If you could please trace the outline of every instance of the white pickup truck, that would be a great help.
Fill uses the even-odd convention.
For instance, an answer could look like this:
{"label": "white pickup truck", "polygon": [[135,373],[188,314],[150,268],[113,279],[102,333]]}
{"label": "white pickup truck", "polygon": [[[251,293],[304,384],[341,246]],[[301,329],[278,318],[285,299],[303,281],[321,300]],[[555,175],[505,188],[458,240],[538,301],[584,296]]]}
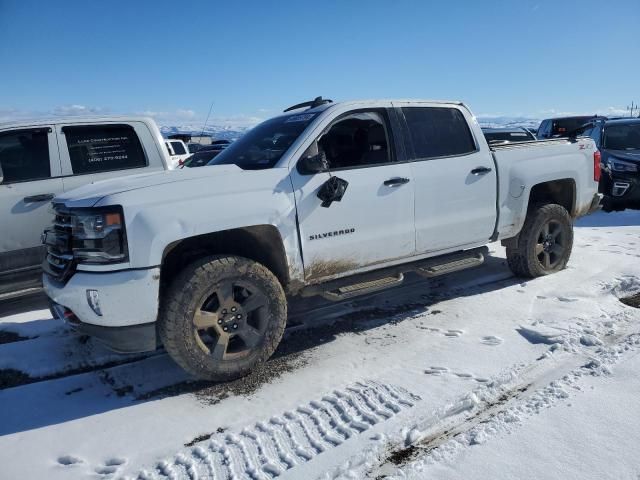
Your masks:
{"label": "white pickup truck", "polygon": [[363,101],[336,103],[318,98],[255,127],[217,156],[209,166],[119,179],[77,189],[54,199],[55,223],[45,234],[48,253],[43,282],[54,314],[119,351],[153,350],[160,341],[178,364],[197,377],[222,381],[243,375],[274,352],[284,332],[288,297],[318,295],[337,301],[400,284],[408,270],[431,277],[482,264],[487,252],[486,243],[503,240],[510,268],[518,275],[534,277],[562,270],[570,257],[573,237],[572,220],[598,207],[599,154],[590,138],[535,141],[489,148],[475,118],[464,104],[457,102],[411,101]]}
{"label": "white pickup truck", "polygon": [[133,117],[61,117],[0,123],[0,299],[29,292],[41,285],[41,266],[45,253],[41,241],[42,230],[51,223],[50,201],[58,194],[95,181],[150,171],[158,171],[168,169],[169,161],[160,132],[153,119]]}

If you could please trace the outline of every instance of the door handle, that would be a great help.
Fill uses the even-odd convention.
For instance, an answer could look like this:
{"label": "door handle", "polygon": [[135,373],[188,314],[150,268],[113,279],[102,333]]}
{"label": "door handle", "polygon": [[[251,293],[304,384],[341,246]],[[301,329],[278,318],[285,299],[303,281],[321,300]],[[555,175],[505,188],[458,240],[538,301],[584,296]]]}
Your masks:
{"label": "door handle", "polygon": [[407,183],[411,180],[409,178],[401,177],[395,177],[384,181],[383,183],[385,186],[394,187],[402,185]]}
{"label": "door handle", "polygon": [[474,175],[484,175],[492,171],[492,169],[488,167],[479,167],[472,169],[470,173]]}
{"label": "door handle", "polygon": [[31,203],[47,201],[53,199],[55,195],[54,193],[48,193],[44,194],[40,194],[31,196],[24,197],[24,199],[23,199],[25,203]]}

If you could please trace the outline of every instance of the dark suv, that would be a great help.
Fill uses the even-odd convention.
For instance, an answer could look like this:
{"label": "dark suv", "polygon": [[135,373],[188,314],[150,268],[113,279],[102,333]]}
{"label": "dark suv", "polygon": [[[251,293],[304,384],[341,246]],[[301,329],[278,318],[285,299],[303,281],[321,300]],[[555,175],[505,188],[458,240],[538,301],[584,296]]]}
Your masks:
{"label": "dark suv", "polygon": [[538,129],[536,137],[541,140],[544,139],[568,137],[581,127],[586,124],[594,120],[599,119],[605,120],[608,118],[595,115],[591,116],[577,116],[556,118],[546,119],[542,121]]}
{"label": "dark suv", "polygon": [[600,120],[593,120],[581,129],[582,134],[592,137],[601,153],[601,163],[602,173],[599,186],[599,192],[605,194],[602,203],[604,210],[609,211],[630,208],[640,209],[640,118],[627,118],[606,121]]}

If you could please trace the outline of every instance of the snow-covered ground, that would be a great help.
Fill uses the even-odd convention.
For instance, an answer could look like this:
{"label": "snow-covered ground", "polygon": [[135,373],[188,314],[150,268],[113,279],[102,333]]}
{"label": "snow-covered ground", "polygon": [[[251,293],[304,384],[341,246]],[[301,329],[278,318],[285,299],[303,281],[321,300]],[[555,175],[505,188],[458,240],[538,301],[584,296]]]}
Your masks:
{"label": "snow-covered ground", "polygon": [[598,213],[577,222],[573,255],[566,271],[530,282],[514,278],[505,265],[503,248],[492,244],[492,256],[484,266],[434,281],[411,278],[405,286],[342,304],[328,304],[320,300],[292,305],[288,335],[272,361],[245,379],[225,384],[193,383],[162,351],[148,356],[120,356],[76,336],[50,317],[42,296],[0,305],[0,479],[106,478],[175,479],[194,478],[239,479],[431,478],[640,479],[640,310],[618,301],[640,291],[640,211],[611,214]]}

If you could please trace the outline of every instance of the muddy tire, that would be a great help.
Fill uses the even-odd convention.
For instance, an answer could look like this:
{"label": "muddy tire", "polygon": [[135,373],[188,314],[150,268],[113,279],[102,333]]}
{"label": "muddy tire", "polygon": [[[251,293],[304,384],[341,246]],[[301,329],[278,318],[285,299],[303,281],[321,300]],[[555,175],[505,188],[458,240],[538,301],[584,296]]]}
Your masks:
{"label": "muddy tire", "polygon": [[158,321],[158,334],[168,353],[183,369],[197,378],[216,381],[227,381],[244,376],[258,365],[266,361],[275,351],[283,335],[287,316],[287,305],[284,290],[275,275],[264,266],[248,259],[234,256],[213,256],[196,261],[183,269],[169,287]]}
{"label": "muddy tire", "polygon": [[557,204],[534,205],[528,213],[518,239],[518,248],[506,248],[507,261],[510,268],[517,276],[533,278],[556,272],[565,268],[571,253],[573,241],[573,230],[572,219],[565,208]]}

